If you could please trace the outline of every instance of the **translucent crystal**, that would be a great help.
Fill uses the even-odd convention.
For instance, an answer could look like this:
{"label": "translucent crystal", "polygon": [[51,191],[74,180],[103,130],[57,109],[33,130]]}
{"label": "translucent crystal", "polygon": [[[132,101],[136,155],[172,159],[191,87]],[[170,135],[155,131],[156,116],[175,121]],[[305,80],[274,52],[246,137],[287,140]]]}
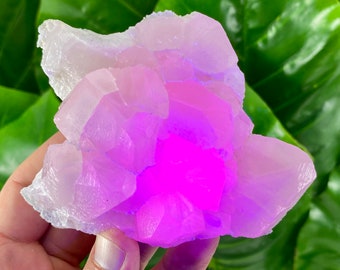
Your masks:
{"label": "translucent crystal", "polygon": [[270,233],[272,229],[298,200],[315,178],[314,166],[308,155],[298,148],[275,139],[251,134],[253,124],[242,108],[245,84],[243,75],[237,65],[237,57],[221,25],[213,19],[196,12],[182,17],[170,12],[150,14],[134,27],[124,32],[105,36],[86,30],[75,29],[59,21],[48,20],[40,28],[39,45],[43,50],[42,65],[55,91],[63,100],[55,119],[56,125],[67,139],[63,144],[51,146],[46,154],[42,171],[38,173],[31,186],[22,190],[23,197],[48,221],[57,227],[72,228],[95,234],[114,227],[120,229],[133,239],[156,246],[171,247],[187,241],[225,235],[255,237]]}

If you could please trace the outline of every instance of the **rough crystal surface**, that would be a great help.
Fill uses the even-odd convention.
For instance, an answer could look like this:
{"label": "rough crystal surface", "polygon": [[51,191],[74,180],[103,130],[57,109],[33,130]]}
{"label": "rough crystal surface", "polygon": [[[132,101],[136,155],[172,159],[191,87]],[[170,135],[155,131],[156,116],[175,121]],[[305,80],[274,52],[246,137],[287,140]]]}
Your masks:
{"label": "rough crystal surface", "polygon": [[95,234],[113,227],[119,228],[132,238],[155,246],[170,247],[187,241],[225,235],[255,237],[270,233],[272,229],[303,194],[315,177],[314,165],[308,155],[296,147],[275,139],[251,134],[253,124],[242,108],[245,86],[244,77],[237,65],[237,57],[221,25],[213,19],[196,12],[182,17],[170,12],[152,14],[125,32],[103,36],[87,30],[75,29],[57,20],[47,20],[39,29],[39,45],[43,50],[42,67],[49,77],[51,85],[63,101],[55,119],[56,125],[67,139],[63,144],[51,146],[46,155],[42,171],[38,173],[32,185],[22,190],[23,197],[48,221],[58,228],[73,228]]}

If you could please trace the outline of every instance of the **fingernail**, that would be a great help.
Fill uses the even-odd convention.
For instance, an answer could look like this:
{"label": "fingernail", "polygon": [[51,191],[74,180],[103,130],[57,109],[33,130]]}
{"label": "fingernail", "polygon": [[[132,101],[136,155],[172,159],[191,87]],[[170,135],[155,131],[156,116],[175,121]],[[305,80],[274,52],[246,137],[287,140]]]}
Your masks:
{"label": "fingernail", "polygon": [[125,252],[116,245],[113,242],[106,238],[100,235],[98,235],[96,239],[95,246],[95,252],[94,259],[96,264],[104,270],[120,270],[124,262],[126,256]]}

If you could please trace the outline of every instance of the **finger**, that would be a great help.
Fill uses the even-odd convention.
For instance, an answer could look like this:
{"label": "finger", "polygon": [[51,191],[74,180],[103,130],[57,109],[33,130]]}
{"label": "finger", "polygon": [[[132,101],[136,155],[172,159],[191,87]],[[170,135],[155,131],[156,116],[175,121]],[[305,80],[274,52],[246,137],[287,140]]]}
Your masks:
{"label": "finger", "polygon": [[140,269],[144,269],[147,265],[150,260],[157,250],[157,247],[153,247],[149,245],[142,243],[137,243],[139,244],[140,256],[140,265],[141,265]]}
{"label": "finger", "polygon": [[95,244],[91,252],[88,260],[84,270],[121,270],[119,269],[140,270],[140,253],[138,243],[134,240],[130,239],[118,230],[113,229],[97,236]]}
{"label": "finger", "polygon": [[219,238],[212,239],[197,240],[185,243],[173,248],[168,249],[161,261],[152,269],[156,270],[168,270],[172,269],[201,270],[206,269],[212,257],[215,252],[219,242]]}
{"label": "finger", "polygon": [[89,254],[95,240],[95,236],[71,229],[58,229],[51,226],[46,233],[40,241],[41,245],[43,246],[47,254],[54,257],[66,262],[73,266],[79,266],[80,262]]}
{"label": "finger", "polygon": [[20,190],[30,184],[34,178],[37,172],[41,169],[44,155],[47,149],[50,144],[61,143],[65,138],[59,133],[56,134],[47,141],[19,166],[15,172],[11,175],[0,193],[0,233],[11,239],[19,241],[30,242],[34,241],[40,238],[48,227],[48,224],[40,218],[39,214],[29,205],[26,202],[20,194]]}
{"label": "finger", "polygon": [[28,243],[20,243],[9,240],[2,239],[0,235],[0,262],[1,270],[7,269],[8,270],[24,270],[28,269],[41,270],[79,270],[79,266],[76,267],[69,264],[56,257],[49,257],[48,255],[42,247],[38,242]]}

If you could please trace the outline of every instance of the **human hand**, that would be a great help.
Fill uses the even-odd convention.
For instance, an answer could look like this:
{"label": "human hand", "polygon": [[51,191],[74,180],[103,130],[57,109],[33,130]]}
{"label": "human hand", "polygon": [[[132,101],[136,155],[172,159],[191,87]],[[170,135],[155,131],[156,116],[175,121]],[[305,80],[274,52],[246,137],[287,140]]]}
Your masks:
{"label": "human hand", "polygon": [[[59,132],[48,140],[17,168],[6,183],[0,194],[0,265],[2,270],[32,269],[37,270],[72,270],[79,269],[80,262],[89,254],[89,258],[84,270],[137,269],[144,269],[157,248],[155,248],[135,241],[125,236],[122,232],[113,229],[95,237],[72,229],[58,229],[51,226],[39,216],[39,213],[26,203],[20,194],[22,188],[30,185],[37,172],[41,169],[44,155],[49,145],[63,142],[64,137]],[[154,268],[155,270],[170,269],[206,269],[218,245],[218,238],[213,239],[191,241],[167,250],[160,262]]]}

